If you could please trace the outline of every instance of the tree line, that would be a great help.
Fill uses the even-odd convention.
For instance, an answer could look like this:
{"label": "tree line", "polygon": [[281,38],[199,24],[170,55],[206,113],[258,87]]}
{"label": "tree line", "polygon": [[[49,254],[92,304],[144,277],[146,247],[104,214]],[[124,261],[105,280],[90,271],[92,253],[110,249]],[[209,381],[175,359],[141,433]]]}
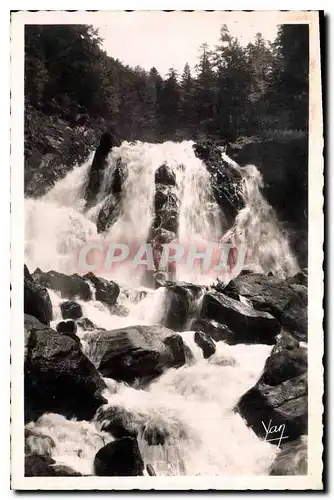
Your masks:
{"label": "tree line", "polygon": [[187,62],[181,75],[172,67],[164,79],[154,66],[149,72],[140,67],[132,68],[109,56],[102,48],[102,41],[94,28],[86,25],[31,25],[25,27],[25,108],[66,120],[70,124],[87,124],[91,121],[100,121],[115,130],[120,139],[154,141],[209,137],[233,141],[242,136],[260,135],[268,130],[279,131],[296,130],[307,133],[308,116],[309,37],[307,25],[280,25],[274,43],[267,42],[259,32],[245,48],[232,36],[226,25],[222,25],[216,47],[211,50],[205,42],[199,49],[198,62],[194,71]]}

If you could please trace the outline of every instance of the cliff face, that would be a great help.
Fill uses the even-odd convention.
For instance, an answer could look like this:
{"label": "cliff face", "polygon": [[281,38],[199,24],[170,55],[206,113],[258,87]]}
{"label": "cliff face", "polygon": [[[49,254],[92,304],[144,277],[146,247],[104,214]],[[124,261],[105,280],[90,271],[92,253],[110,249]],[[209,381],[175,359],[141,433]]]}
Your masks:
{"label": "cliff face", "polygon": [[261,172],[264,182],[263,194],[275,209],[279,218],[284,224],[289,233],[291,244],[298,257],[301,267],[307,267],[308,224],[308,136],[291,138],[274,138],[270,140],[250,139],[242,143],[229,145],[227,152],[229,156],[242,166],[253,163]]}
{"label": "cliff face", "polygon": [[49,115],[36,110],[30,106],[26,106],[25,114],[24,172],[25,196],[37,197],[41,196],[71,169],[76,163],[80,164],[86,159],[91,151],[96,148],[105,125],[102,121],[92,120],[88,121],[79,115],[70,120],[66,120],[56,115]]}

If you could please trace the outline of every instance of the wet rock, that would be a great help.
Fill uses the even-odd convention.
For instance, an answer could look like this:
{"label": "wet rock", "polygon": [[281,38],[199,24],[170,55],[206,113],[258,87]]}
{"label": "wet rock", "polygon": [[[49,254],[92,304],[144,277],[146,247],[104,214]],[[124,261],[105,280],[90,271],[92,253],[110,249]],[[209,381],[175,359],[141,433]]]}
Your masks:
{"label": "wet rock", "polygon": [[84,300],[89,300],[92,298],[92,294],[90,288],[88,284],[83,278],[76,274],[71,275],[67,275],[54,271],[49,271],[45,273],[39,273],[33,274],[35,281],[44,286],[52,289],[60,293],[63,298],[73,299],[78,298]]}
{"label": "wet rock", "polygon": [[291,378],[294,378],[306,372],[307,370],[307,351],[302,348],[297,348],[293,349],[285,349],[270,355],[265,364],[263,375],[261,376],[260,381],[261,381],[268,385],[277,385]]}
{"label": "wet rock", "polygon": [[177,334],[172,334],[164,339],[163,342],[171,351],[170,362],[171,366],[175,368],[183,366],[186,362],[187,358],[186,353],[186,347],[181,336]]}
{"label": "wet rock", "polygon": [[126,164],[123,162],[121,158],[117,158],[116,163],[116,167],[114,171],[111,187],[111,193],[115,195],[120,195],[126,178],[127,172]]}
{"label": "wet rock", "polygon": [[101,135],[100,143],[96,150],[91,167],[89,173],[89,177],[85,196],[87,204],[86,203],[87,208],[93,204],[100,189],[102,183],[104,170],[107,164],[107,159],[108,155],[112,148],[114,144],[114,140],[112,136],[109,132],[106,132]]}
{"label": "wet rock", "polygon": [[25,457],[25,477],[38,477],[45,476],[43,477],[54,476],[81,476],[83,475],[75,471],[71,468],[67,466],[58,464],[50,457],[36,454],[30,454]]}
{"label": "wet rock", "polygon": [[91,272],[83,276],[84,280],[91,282],[94,286],[96,291],[95,296],[96,300],[100,301],[110,306],[114,306],[117,300],[120,290],[119,286],[115,282],[107,280],[96,276]]}
{"label": "wet rock", "polygon": [[71,319],[75,320],[80,318],[83,314],[81,305],[74,301],[66,301],[60,304],[60,306],[63,319]]}
{"label": "wet rock", "polygon": [[303,434],[307,433],[308,409],[307,355],[304,349],[299,348],[291,350],[286,349],[270,356],[267,360],[263,373],[257,383],[240,398],[237,409],[258,436],[266,437],[266,428],[276,426],[276,429],[285,424],[284,436],[289,440],[293,440]]}
{"label": "wet rock", "polygon": [[49,325],[52,318],[52,306],[50,298],[48,292],[45,287],[36,282],[31,275],[26,265],[24,267],[24,313],[33,316],[46,325]]}
{"label": "wet rock", "polygon": [[233,338],[226,339],[230,344],[245,343],[262,343],[271,345],[275,343],[275,336],[280,332],[280,326],[277,320],[269,313],[255,310],[247,305],[218,292],[212,291],[205,294],[203,299],[201,315],[227,325],[234,333]]}
{"label": "wet rock", "polygon": [[194,340],[197,345],[202,349],[203,355],[204,358],[207,359],[211,356],[216,352],[216,348],[215,344],[211,338],[206,334],[202,332],[198,331],[194,333]]}
{"label": "wet rock", "polygon": [[[291,278],[283,280],[273,276],[266,276],[261,274],[249,273],[238,276],[224,288],[224,294],[236,299],[240,294],[251,301],[255,309],[268,312],[276,318],[281,324],[285,328],[299,340],[307,341],[307,330],[308,326],[307,307],[307,287],[303,285],[298,284]],[[219,290],[219,284],[215,288]]]}
{"label": "wet rock", "polygon": [[165,316],[163,320],[164,326],[181,332],[185,327],[187,322],[195,312],[196,306],[196,301],[200,296],[202,292],[202,287],[189,283],[165,281],[162,284],[167,290],[165,302]]}
{"label": "wet rock", "polygon": [[[164,344],[164,339],[169,336],[175,333],[163,327],[154,326],[133,326],[107,332],[104,332],[96,337],[97,352],[96,353],[98,370],[103,376],[117,380],[126,382],[130,384],[134,382],[144,384],[156,377],[162,374],[164,369],[171,367],[176,367],[180,366],[181,356],[179,350],[173,350]],[[181,347],[181,342],[179,342],[177,347]]]}
{"label": "wet rock", "polygon": [[210,337],[216,342],[221,341],[225,341],[229,343],[233,342],[234,335],[232,331],[224,324],[218,323],[217,321],[204,318],[195,318],[191,324],[190,329],[195,330],[202,331]]}
{"label": "wet rock", "polygon": [[211,175],[211,185],[216,201],[221,208],[230,226],[233,223],[238,211],[244,207],[244,201],[240,191],[240,186],[242,177],[240,171],[227,163],[222,158],[222,153],[220,148],[210,141],[201,141],[193,145],[195,155],[205,163],[207,169]]}
{"label": "wet rock", "polygon": [[75,322],[72,320],[68,320],[70,321],[63,321],[57,324],[56,329],[58,333],[62,335],[66,335],[71,338],[77,343],[80,344],[80,339],[76,334],[77,330],[77,326]]}
{"label": "wet rock", "polygon": [[165,230],[176,234],[178,227],[179,201],[172,187],[167,185],[157,184],[156,187],[154,202],[155,214],[155,218],[153,224],[153,231],[161,230],[159,231]]}
{"label": "wet rock", "polygon": [[74,320],[71,320],[67,321],[62,321],[57,324],[56,328],[57,332],[63,334],[71,336],[71,335],[75,335],[77,331],[77,325]]}
{"label": "wet rock", "polygon": [[175,174],[171,168],[166,164],[163,164],[156,170],[155,175],[155,183],[158,184],[174,186],[176,183],[176,179]]}
{"label": "wet rock", "polygon": [[36,329],[26,323],[25,328],[25,348],[24,369],[25,399],[25,417],[26,421],[34,420],[47,411],[61,414],[69,418],[75,417],[79,419],[90,420],[96,412],[97,408],[107,402],[102,396],[102,392],[106,386],[103,380],[91,362],[83,353],[78,343],[66,335],[60,335],[50,328]]}
{"label": "wet rock", "polygon": [[100,210],[98,215],[96,224],[98,233],[101,233],[108,230],[116,221],[119,218],[121,209],[121,197],[115,194],[110,194],[105,200]]}
{"label": "wet rock", "polygon": [[282,444],[281,449],[270,468],[269,475],[277,475],[281,476],[288,475],[308,475],[308,453],[307,436],[301,436],[301,437],[291,442]]}
{"label": "wet rock", "polygon": [[298,340],[290,334],[287,332],[283,330],[276,338],[276,344],[272,350],[272,354],[277,353],[281,351],[286,349],[290,350],[298,348],[300,344]]}
{"label": "wet rock", "polygon": [[95,475],[100,476],[142,476],[144,469],[144,463],[139,450],[138,444],[136,439],[132,437],[124,437],[107,444],[97,452],[94,461],[94,465]]}

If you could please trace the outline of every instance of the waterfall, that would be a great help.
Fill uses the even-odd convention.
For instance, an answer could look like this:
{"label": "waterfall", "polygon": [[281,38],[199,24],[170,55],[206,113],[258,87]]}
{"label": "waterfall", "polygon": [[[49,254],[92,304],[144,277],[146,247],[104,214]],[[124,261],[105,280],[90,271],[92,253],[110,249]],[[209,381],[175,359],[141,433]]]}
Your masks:
{"label": "waterfall", "polygon": [[[154,216],[155,172],[164,163],[175,173],[175,185],[172,189],[179,203],[179,213],[177,239],[182,244],[195,243],[203,247],[210,242],[219,242],[224,235],[224,217],[214,199],[210,184],[210,176],[203,162],[195,156],[191,141],[179,143],[167,142],[161,144],[125,143],[114,148],[109,157],[95,205],[86,210],[84,197],[91,158],[81,166],[74,168],[42,198],[25,200],[25,261],[32,272],[37,266],[44,271],[54,270],[70,274],[77,272],[77,254],[85,243],[96,240],[106,242],[125,243],[136,248],[148,241]],[[275,453],[275,447],[257,437],[233,409],[241,395],[254,384],[260,375],[271,346],[230,346],[218,341],[216,353],[207,360],[202,358],[191,331],[182,332],[183,340],[193,354],[194,362],[177,369],[170,369],[143,391],[108,379],[105,394],[110,404],[130,411],[134,419],[149,427],[162,429],[165,439],[163,444],[149,446],[142,435],[137,437],[145,463],[152,464],[157,474],[219,475],[267,474]],[[242,192],[246,205],[237,215],[233,230],[234,237],[240,242],[249,246],[256,266],[264,272],[292,274],[297,266],[286,239],[281,232],[273,210],[263,197],[260,190],[262,180],[256,168],[251,166],[242,169],[230,161],[230,167],[242,170]],[[129,311],[123,318],[112,313],[108,307],[92,298],[88,301],[78,300],[85,315],[99,328],[112,329],[133,325],[152,325],[162,322],[166,300],[166,288],[154,290],[144,286],[129,266],[124,265],[113,274],[100,272],[101,276],[115,280],[120,286],[121,292],[117,302]],[[92,474],[94,456],[98,449],[113,438],[100,430],[97,422],[74,422],[54,414],[45,414],[35,423],[30,423],[29,427],[51,437],[55,443],[54,458],[61,463],[68,465],[85,474]],[[109,195],[114,173],[120,161],[126,168],[118,217],[114,224],[102,234],[98,234],[96,223],[98,212]],[[177,266],[177,279],[209,284],[216,276],[203,274],[197,269],[188,270],[182,263]],[[85,353],[94,361],[94,330],[88,333],[79,327],[78,332]],[[49,290],[54,312],[53,328],[61,318],[59,305],[63,299],[53,290]],[[194,305],[194,315],[200,301],[201,296]]]}

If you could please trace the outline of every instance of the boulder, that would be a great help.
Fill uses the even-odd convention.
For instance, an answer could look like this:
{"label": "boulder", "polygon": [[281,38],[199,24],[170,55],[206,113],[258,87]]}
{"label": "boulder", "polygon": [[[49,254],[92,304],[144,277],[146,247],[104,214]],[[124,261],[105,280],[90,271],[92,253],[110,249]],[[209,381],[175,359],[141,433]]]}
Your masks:
{"label": "boulder", "polygon": [[286,349],[272,355],[268,358],[259,381],[248,391],[243,395],[237,405],[237,409],[258,436],[265,438],[269,426],[278,428],[285,424],[284,441],[293,440],[303,434],[307,433],[308,410],[307,356],[304,349],[299,348],[290,350]]}
{"label": "boulder", "polygon": [[302,436],[294,441],[282,444],[281,449],[270,468],[269,474],[281,476],[286,475],[308,475],[308,453],[307,436]]}
{"label": "boulder", "polygon": [[76,335],[77,329],[77,325],[74,320],[69,320],[67,321],[62,321],[57,324],[56,328],[57,332],[63,334],[71,336]]}
{"label": "boulder", "polygon": [[188,357],[186,353],[187,346],[185,345],[181,336],[177,334],[172,334],[165,338],[164,338],[163,342],[170,352],[170,356],[169,357],[170,361],[170,365],[175,368],[183,366],[187,361]]}
{"label": "boulder", "polygon": [[[195,309],[196,301],[202,292],[202,287],[200,286],[189,283],[166,281],[161,283],[167,290],[165,302],[165,315],[163,321],[164,326],[173,329],[177,331],[181,331],[185,328],[187,321],[191,319],[192,315],[195,315]],[[157,288],[159,284],[157,281]]]}
{"label": "boulder", "polygon": [[85,196],[86,200],[86,207],[88,208],[93,205],[101,186],[103,178],[103,174],[105,169],[107,165],[107,159],[108,155],[112,148],[114,144],[114,140],[112,136],[109,132],[106,132],[101,135],[100,143],[96,150],[89,173],[88,183],[86,188],[86,192]]}
{"label": "boulder", "polygon": [[76,302],[72,300],[71,301],[67,301],[63,302],[60,306],[63,319],[71,319],[75,320],[80,318],[83,314],[81,305]]}
{"label": "boulder", "polygon": [[61,335],[47,327],[36,329],[26,323],[25,328],[24,386],[25,406],[25,417],[26,421],[34,420],[47,411],[61,414],[69,418],[75,417],[80,420],[90,420],[94,415],[98,407],[105,403],[102,393],[106,386],[103,380],[92,363],[83,353],[77,342],[66,335]]}
{"label": "boulder", "polygon": [[213,341],[208,335],[202,332],[198,331],[194,333],[194,340],[197,345],[202,349],[203,355],[204,358],[207,359],[215,353],[216,351],[215,343]]}
{"label": "boulder", "polygon": [[155,194],[154,200],[155,218],[153,224],[153,230],[163,230],[171,232],[176,234],[178,229],[179,201],[176,194],[171,186],[161,184],[157,184]]}
{"label": "boulder", "polygon": [[[101,333],[96,335],[95,340],[97,348],[96,353],[98,369],[103,376],[117,380],[126,382],[130,384],[135,382],[143,384],[162,374],[164,369],[171,367],[179,367],[185,356],[180,351],[183,344],[182,338],[177,343],[174,338],[173,342],[167,341],[167,346],[165,345],[164,340],[175,333],[166,328],[152,325],[154,326],[133,326]],[[173,343],[173,348],[171,348],[171,343]]]}
{"label": "boulder", "polygon": [[299,347],[299,341],[294,337],[286,331],[282,330],[278,336],[276,338],[276,344],[272,350],[272,354],[277,353],[281,351],[286,349],[290,350],[295,349]]}
{"label": "boulder", "polygon": [[293,349],[284,349],[278,352],[271,354],[265,364],[263,374],[259,380],[270,386],[278,385],[286,380],[299,376],[306,372],[308,364],[307,361],[307,351],[302,348],[297,348]]}
{"label": "boulder", "polygon": [[[223,293],[233,298],[238,298],[239,294],[250,300],[256,310],[268,312],[276,318],[281,324],[286,329],[295,336],[298,340],[307,341],[307,333],[308,323],[307,308],[308,304],[307,293],[307,287],[301,284],[297,284],[293,278],[283,280],[276,277],[253,273],[241,274],[233,280],[223,289]],[[218,284],[216,288],[219,292],[221,285]]]}
{"label": "boulder", "polygon": [[275,336],[280,332],[280,326],[277,320],[269,313],[255,310],[247,305],[229,297],[226,295],[212,290],[203,296],[201,315],[227,325],[233,332],[233,337],[225,340],[231,344],[244,343],[248,344],[257,343],[262,343],[271,345],[275,343]]}
{"label": "boulder", "polygon": [[96,276],[91,272],[83,276],[84,280],[91,282],[95,288],[95,299],[104,303],[109,306],[113,306],[116,302],[120,292],[120,288],[115,282],[107,280]]}
{"label": "boulder", "polygon": [[75,322],[72,320],[68,320],[70,321],[63,321],[57,324],[56,329],[59,334],[68,336],[69,337],[73,339],[76,343],[80,344],[80,339],[76,334],[77,330],[77,326]]}
{"label": "boulder", "polygon": [[49,325],[52,318],[52,304],[47,289],[34,280],[29,271],[26,265],[24,267],[24,313],[32,316],[36,318],[45,325]]}
{"label": "boulder", "polygon": [[155,183],[157,184],[174,186],[176,184],[176,180],[175,173],[167,164],[163,164],[156,170],[155,175]]}
{"label": "boulder", "polygon": [[142,476],[144,469],[144,463],[142,459],[136,438],[132,437],[124,437],[109,443],[99,450],[95,456],[94,463],[94,467],[95,475],[100,476]]}
{"label": "boulder", "polygon": [[73,299],[78,298],[84,300],[89,300],[93,297],[88,283],[83,278],[76,274],[68,275],[54,271],[49,271],[47,272],[38,272],[33,274],[35,281],[42,285],[52,289],[60,293],[63,298]]}
{"label": "boulder", "polygon": [[199,331],[203,332],[212,339],[216,342],[220,341],[233,342],[234,333],[224,324],[219,323],[216,321],[201,317],[194,319],[191,323],[190,330]]}
{"label": "boulder", "polygon": [[35,454],[30,454],[25,457],[25,477],[38,477],[45,476],[43,477],[54,476],[81,476],[83,475],[75,471],[71,468],[65,465],[57,464],[51,457]]}

